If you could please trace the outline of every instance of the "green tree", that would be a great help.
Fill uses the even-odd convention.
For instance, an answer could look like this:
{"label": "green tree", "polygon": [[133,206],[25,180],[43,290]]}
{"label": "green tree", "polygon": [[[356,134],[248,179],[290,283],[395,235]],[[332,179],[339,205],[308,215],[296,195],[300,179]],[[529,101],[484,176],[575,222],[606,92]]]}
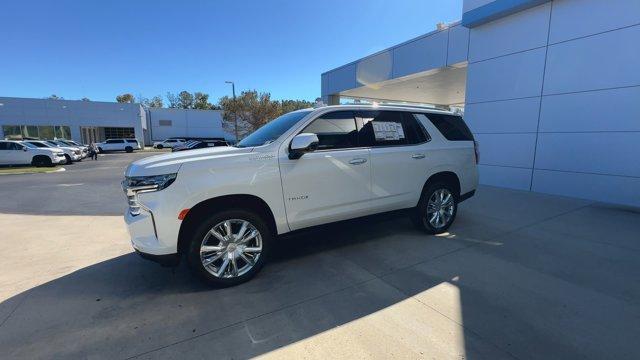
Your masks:
{"label": "green tree", "polygon": [[195,109],[206,110],[210,110],[214,108],[214,105],[212,104],[208,101],[209,97],[209,95],[205,93],[199,92],[195,92],[193,95],[194,100],[193,104],[193,108]]}
{"label": "green tree", "polygon": [[64,100],[64,98],[62,97],[60,97],[54,94],[53,94],[46,99],[57,100]]}
{"label": "green tree", "polygon": [[223,116],[223,128],[228,132],[233,133],[237,133],[238,140],[257,129],[278,116],[281,112],[281,107],[279,102],[271,100],[270,93],[259,93],[255,90],[243,91],[235,100],[227,96],[220,99],[219,103],[224,111]]}
{"label": "green tree", "polygon": [[181,91],[178,95],[178,100],[179,108],[184,109],[190,109],[194,108],[194,96],[190,93],[187,91]]}
{"label": "green tree", "polygon": [[140,102],[144,107],[149,108],[162,108],[164,104],[163,105],[163,101],[162,97],[158,96],[154,96],[154,97],[150,99],[142,97],[140,97]]}
{"label": "green tree", "polygon": [[135,101],[135,99],[133,95],[129,93],[126,93],[116,96],[116,101],[119,103],[134,103]]}
{"label": "green tree", "polygon": [[179,101],[178,97],[174,94],[170,92],[168,92],[167,91],[166,96],[168,103],[168,107],[171,108],[179,108]]}
{"label": "green tree", "polygon": [[314,103],[304,100],[281,100],[280,102],[280,106],[281,114],[283,114],[300,109],[311,108],[314,106]]}

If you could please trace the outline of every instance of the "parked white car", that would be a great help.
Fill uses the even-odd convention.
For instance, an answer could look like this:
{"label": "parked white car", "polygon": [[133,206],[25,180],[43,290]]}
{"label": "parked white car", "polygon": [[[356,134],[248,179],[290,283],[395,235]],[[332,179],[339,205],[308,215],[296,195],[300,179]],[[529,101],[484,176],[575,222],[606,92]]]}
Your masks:
{"label": "parked white car", "polygon": [[72,140],[62,139],[58,139],[55,141],[65,144],[70,147],[76,147],[80,149],[82,154],[83,159],[87,157],[89,148],[87,145],[83,145],[76,142]]}
{"label": "parked white car", "polygon": [[416,107],[386,106],[373,107],[352,105],[300,110],[286,114],[270,122],[241,141],[234,147],[215,147],[148,157],[134,162],[126,169],[123,185],[129,204],[125,217],[135,250],[145,257],[164,263],[175,263],[184,255],[193,271],[208,283],[218,286],[234,285],[247,280],[258,272],[272,248],[274,237],[294,230],[394,210],[409,209],[414,223],[429,234],[445,232],[454,221],[459,203],[473,195],[478,183],[476,142],[461,117],[446,112]]}
{"label": "parked white car", "polygon": [[40,148],[28,143],[18,141],[4,140],[0,140],[0,165],[28,165],[30,164],[36,166],[52,166],[66,161],[63,151],[61,149],[53,148]]}
{"label": "parked white car", "polygon": [[63,146],[57,142],[44,140],[25,140],[24,143],[30,144],[36,147],[41,148],[54,148],[62,150],[64,154],[66,164],[70,164],[75,161],[79,161],[82,159],[81,150],[77,148],[73,147]]}
{"label": "parked white car", "polygon": [[142,148],[139,143],[136,139],[126,138],[128,139],[109,139],[104,142],[96,143],[98,148],[99,152],[116,151],[124,151],[129,153]]}
{"label": "parked white car", "polygon": [[179,146],[185,144],[186,140],[184,139],[177,139],[173,138],[171,139],[167,139],[163,141],[155,142],[153,143],[153,147],[158,149],[167,148],[172,148],[175,146]]}

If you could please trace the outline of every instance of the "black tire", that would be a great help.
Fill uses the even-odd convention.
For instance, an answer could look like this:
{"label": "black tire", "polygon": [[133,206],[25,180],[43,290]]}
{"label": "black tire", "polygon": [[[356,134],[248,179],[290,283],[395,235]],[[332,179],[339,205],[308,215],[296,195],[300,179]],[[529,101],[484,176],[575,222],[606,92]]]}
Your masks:
{"label": "black tire", "polygon": [[[446,232],[455,220],[457,213],[459,195],[455,189],[447,183],[439,182],[428,185],[422,194],[420,200],[411,217],[412,222],[420,229],[430,234],[438,234]],[[437,191],[439,195],[443,189],[444,190],[443,194],[451,194],[452,211],[447,211],[448,207],[443,208],[444,210],[438,214],[438,220],[441,220],[442,225],[436,227],[430,220],[431,216],[428,217],[428,210],[429,200],[438,196],[433,196]]]}
{"label": "black tire", "polygon": [[127,153],[131,153],[133,152],[133,148],[131,146],[127,146],[126,148],[125,146],[125,152]]}
{"label": "black tire", "polygon": [[64,154],[64,156],[66,160],[65,164],[70,165],[68,164],[72,164],[72,160],[70,156],[68,154]]}
{"label": "black tire", "polygon": [[[262,217],[254,212],[240,209],[231,209],[217,212],[212,215],[201,223],[193,234],[192,238],[189,244],[187,258],[189,266],[192,272],[204,282],[209,285],[216,287],[227,287],[236,285],[248,281],[260,271],[268,257],[272,239],[272,235],[266,222]],[[262,250],[255,260],[253,267],[248,268],[244,274],[233,277],[225,277],[227,274],[223,270],[223,276],[219,277],[211,273],[221,269],[223,260],[226,256],[221,257],[219,260],[213,261],[209,267],[205,268],[200,251],[201,245],[205,244],[205,239],[207,245],[219,245],[223,243],[207,234],[214,228],[214,226],[231,219],[236,220],[243,220],[249,222],[259,233],[259,237],[261,241]],[[237,266],[242,265],[250,265],[246,261],[236,258]],[[258,236],[246,244],[251,244],[258,241]],[[228,264],[228,268],[232,268],[232,264]],[[222,252],[212,253],[212,255],[219,254]],[[206,240],[208,236],[210,240]]]}
{"label": "black tire", "polygon": [[53,166],[53,163],[51,159],[47,156],[41,155],[36,155],[32,160],[32,165],[38,167],[49,167]]}
{"label": "black tire", "polygon": [[162,149],[164,146],[161,144],[159,144],[155,147],[158,149]]}

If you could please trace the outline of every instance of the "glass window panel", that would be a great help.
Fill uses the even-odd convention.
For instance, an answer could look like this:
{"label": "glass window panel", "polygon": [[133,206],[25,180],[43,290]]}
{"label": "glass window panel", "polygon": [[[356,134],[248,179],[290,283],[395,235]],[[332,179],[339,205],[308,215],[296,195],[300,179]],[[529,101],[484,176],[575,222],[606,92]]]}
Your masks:
{"label": "glass window panel", "polygon": [[24,125],[22,128],[22,133],[23,137],[29,137],[38,138],[38,127],[36,126]]}
{"label": "glass window panel", "polygon": [[40,126],[38,127],[39,131],[39,137],[42,139],[54,139],[55,137],[54,127],[52,126]]}

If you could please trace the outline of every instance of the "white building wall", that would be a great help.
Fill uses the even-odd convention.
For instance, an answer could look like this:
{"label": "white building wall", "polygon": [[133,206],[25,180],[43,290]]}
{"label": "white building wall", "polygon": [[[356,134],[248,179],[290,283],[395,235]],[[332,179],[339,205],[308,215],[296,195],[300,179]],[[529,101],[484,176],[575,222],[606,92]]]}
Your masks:
{"label": "white building wall", "polygon": [[[224,132],[222,125],[222,110],[174,109],[161,108],[163,109],[148,109],[148,117],[151,127],[151,136],[153,141],[160,141],[172,137],[222,137],[229,140],[233,139],[233,135],[228,133]],[[160,125],[167,124],[168,120],[171,125]]]}
{"label": "white building wall", "polygon": [[106,102],[67,100],[59,100],[24,98],[0,97],[0,134],[0,138],[4,138],[1,125],[69,126],[73,140],[82,142],[80,127],[134,127],[136,138],[144,144],[146,125],[143,108],[138,104],[125,104]]}
{"label": "white building wall", "polygon": [[640,206],[640,132],[640,35],[640,2],[636,0],[555,0],[470,29],[469,59],[465,118],[481,144],[480,181],[485,184]]}

